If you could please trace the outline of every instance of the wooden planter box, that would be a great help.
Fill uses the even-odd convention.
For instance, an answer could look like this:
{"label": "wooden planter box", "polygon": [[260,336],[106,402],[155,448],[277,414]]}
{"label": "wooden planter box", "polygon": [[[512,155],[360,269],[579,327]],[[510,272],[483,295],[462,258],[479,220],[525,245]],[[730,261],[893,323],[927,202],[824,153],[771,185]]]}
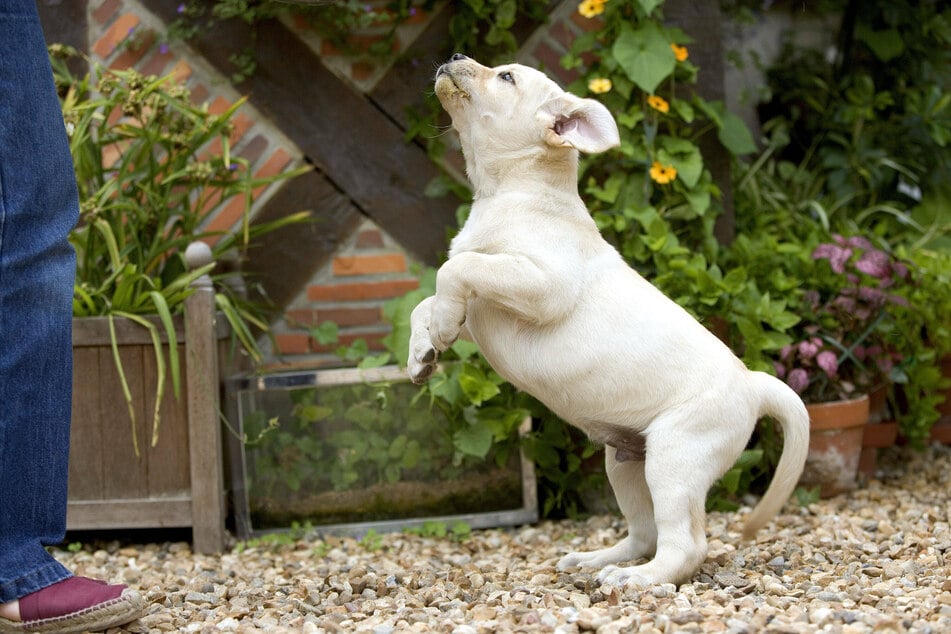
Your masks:
{"label": "wooden planter box", "polygon": [[171,380],[167,375],[157,443],[152,447],[152,422],[157,374],[154,348],[148,331],[132,322],[116,318],[116,334],[125,375],[132,393],[139,457],[134,450],[131,422],[113,356],[108,321],[105,317],[76,318],[73,322],[73,411],[70,452],[67,530],[180,527],[191,527],[196,552],[219,552],[224,546],[225,497],[223,489],[219,367],[224,367],[230,337],[226,321],[215,314],[213,289],[200,289],[187,300],[185,317],[176,320],[181,376],[181,399],[174,398]]}

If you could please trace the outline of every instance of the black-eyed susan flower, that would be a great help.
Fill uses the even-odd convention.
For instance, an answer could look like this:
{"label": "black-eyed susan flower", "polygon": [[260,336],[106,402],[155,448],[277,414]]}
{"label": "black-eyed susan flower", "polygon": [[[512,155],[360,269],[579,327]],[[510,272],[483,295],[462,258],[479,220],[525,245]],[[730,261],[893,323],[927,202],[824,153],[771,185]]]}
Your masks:
{"label": "black-eyed susan flower", "polygon": [[684,46],[678,46],[677,44],[671,43],[671,47],[674,53],[675,58],[678,62],[682,62],[687,60],[688,56],[688,49]]}
{"label": "black-eyed susan flower", "polygon": [[612,88],[612,81],[608,78],[602,78],[592,78],[588,83],[588,88],[592,93],[599,94],[608,93]]}
{"label": "black-eyed susan flower", "polygon": [[647,100],[649,106],[656,110],[665,114],[669,112],[669,104],[666,100],[659,96],[655,95],[650,95]]}
{"label": "black-eyed susan flower", "polygon": [[578,6],[578,11],[584,18],[592,18],[604,12],[604,6],[607,0],[583,0]]}
{"label": "black-eyed susan flower", "polygon": [[677,174],[677,170],[671,165],[664,165],[658,161],[654,161],[649,171],[651,179],[660,184],[668,184],[676,178]]}

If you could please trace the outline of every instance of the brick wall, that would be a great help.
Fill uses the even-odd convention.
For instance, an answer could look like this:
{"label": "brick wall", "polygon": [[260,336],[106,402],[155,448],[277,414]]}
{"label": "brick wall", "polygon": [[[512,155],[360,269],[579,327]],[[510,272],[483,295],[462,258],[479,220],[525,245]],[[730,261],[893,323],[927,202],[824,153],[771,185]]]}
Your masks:
{"label": "brick wall", "polygon": [[[275,347],[271,350],[269,366],[311,367],[341,364],[335,352],[339,345],[349,346],[357,339],[364,339],[371,350],[380,351],[383,347],[380,340],[391,330],[382,317],[382,303],[419,287],[418,279],[414,273],[418,268],[398,245],[371,221],[366,220],[340,249],[331,262],[316,274],[309,285],[288,308],[283,319],[274,325]],[[325,321],[335,322],[339,328],[339,344],[321,345],[310,334],[311,329]]]}

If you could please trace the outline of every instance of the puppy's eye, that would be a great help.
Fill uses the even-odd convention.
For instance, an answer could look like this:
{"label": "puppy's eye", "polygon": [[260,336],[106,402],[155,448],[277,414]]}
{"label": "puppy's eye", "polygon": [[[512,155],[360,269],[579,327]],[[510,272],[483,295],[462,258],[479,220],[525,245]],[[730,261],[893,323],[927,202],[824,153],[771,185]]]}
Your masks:
{"label": "puppy's eye", "polygon": [[512,73],[508,71],[504,71],[498,75],[498,78],[506,82],[510,83],[514,85],[515,81],[514,77]]}

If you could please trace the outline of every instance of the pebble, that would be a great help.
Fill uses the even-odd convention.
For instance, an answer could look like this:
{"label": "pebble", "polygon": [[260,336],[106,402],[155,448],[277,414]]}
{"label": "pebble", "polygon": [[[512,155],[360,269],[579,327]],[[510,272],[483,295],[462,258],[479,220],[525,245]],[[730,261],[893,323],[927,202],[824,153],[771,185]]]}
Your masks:
{"label": "pebble", "polygon": [[76,573],[137,587],[149,603],[147,616],[109,633],[160,634],[164,632],[305,633],[364,632],[374,634],[433,631],[460,634],[519,631],[613,634],[624,632],[689,632],[747,634],[763,631],[798,633],[951,632],[951,447],[934,446],[920,453],[904,448],[883,451],[877,476],[850,493],[801,508],[793,501],[749,543],[738,539],[749,506],[734,513],[709,513],[707,524],[709,556],[693,579],[683,585],[660,584],[646,588],[601,586],[593,569],[573,569],[563,574],[553,567],[570,550],[592,550],[617,543],[627,532],[620,516],[600,515],[581,520],[544,521],[528,528],[475,530],[462,541],[400,533],[381,534],[371,549],[356,539],[311,534],[294,540],[260,540],[215,556],[193,554],[188,543],[128,544],[87,544],[74,552],[54,550],[54,556]]}

